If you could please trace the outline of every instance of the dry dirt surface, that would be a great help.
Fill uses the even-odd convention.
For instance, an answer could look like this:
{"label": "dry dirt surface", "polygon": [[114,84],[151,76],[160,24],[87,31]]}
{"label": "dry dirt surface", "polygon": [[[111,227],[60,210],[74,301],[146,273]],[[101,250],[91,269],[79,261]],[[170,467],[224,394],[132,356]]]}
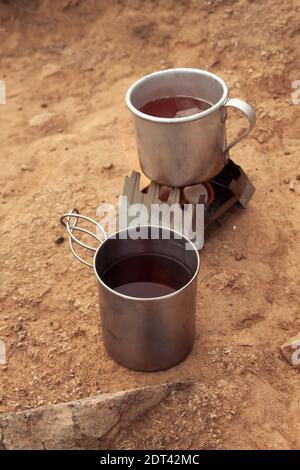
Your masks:
{"label": "dry dirt surface", "polygon": [[[5,81],[7,89],[6,105],[0,105],[1,152],[0,188],[1,226],[0,338],[7,347],[7,364],[0,366],[0,411],[11,411],[86,397],[98,393],[191,378],[195,386],[171,397],[117,437],[115,448],[192,448],[296,449],[300,447],[300,413],[299,374],[281,355],[279,346],[300,331],[299,288],[299,205],[300,181],[299,148],[300,105],[292,104],[292,83],[300,78],[300,6],[298,0],[210,0],[96,1],[91,0],[17,1],[0,1],[0,79]],[[114,363],[107,355],[102,344],[96,284],[92,272],[73,259],[66,240],[56,240],[64,234],[58,217],[73,206],[93,217],[100,202],[116,203],[126,174],[138,166],[132,123],[124,102],[124,94],[132,82],[145,74],[159,69],[179,66],[209,69],[228,81],[231,96],[248,100],[255,108],[259,117],[253,135],[232,150],[232,158],[242,165],[256,186],[257,191],[247,210],[234,209],[209,230],[202,253],[197,305],[197,335],[193,351],[183,363],[167,371],[148,374],[127,370]],[[245,124],[231,113],[228,125],[231,135]]]}

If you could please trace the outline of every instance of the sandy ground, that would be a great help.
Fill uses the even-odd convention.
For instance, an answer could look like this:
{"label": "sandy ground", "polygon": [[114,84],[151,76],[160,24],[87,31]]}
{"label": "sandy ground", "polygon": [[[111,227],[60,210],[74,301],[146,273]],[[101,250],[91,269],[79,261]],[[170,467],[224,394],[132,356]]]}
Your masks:
{"label": "sandy ground", "polygon": [[[299,373],[280,356],[279,347],[287,339],[300,331],[299,290],[299,200],[300,184],[299,147],[300,105],[291,104],[292,82],[300,78],[300,8],[298,0],[238,1],[155,0],[151,1],[96,1],[88,0],[22,1],[0,1],[0,79],[7,83],[7,103],[0,106],[1,158],[0,185],[1,229],[0,338],[7,346],[7,364],[0,366],[0,411],[15,410],[82,397],[101,392],[188,378],[197,383],[191,390],[172,397],[119,436],[114,446],[121,448],[217,448],[294,449],[300,447],[300,422]],[[56,239],[64,233],[58,217],[73,206],[93,217],[97,206],[103,201],[115,204],[122,187],[123,179],[137,163],[132,121],[124,103],[124,95],[129,85],[144,74],[163,68],[185,66],[208,69],[220,75],[229,83],[231,96],[248,100],[256,109],[258,117],[257,127],[250,137],[232,151],[232,159],[241,164],[256,185],[257,191],[247,210],[234,209],[207,232],[199,283],[197,309],[197,336],[193,352],[183,363],[165,372],[147,374],[126,370],[109,359],[102,346],[96,286],[93,273],[72,258],[67,243],[55,244]],[[53,113],[41,126],[30,126],[31,119],[44,112]],[[230,134],[236,133],[244,122],[230,114]],[[102,168],[107,162],[115,165],[110,171]]]}

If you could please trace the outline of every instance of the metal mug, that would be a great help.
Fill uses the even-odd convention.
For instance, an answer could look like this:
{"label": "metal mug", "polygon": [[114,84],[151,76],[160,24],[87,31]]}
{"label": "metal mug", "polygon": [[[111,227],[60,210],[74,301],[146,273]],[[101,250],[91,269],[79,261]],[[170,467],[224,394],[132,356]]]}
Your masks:
{"label": "metal mug", "polygon": [[[134,83],[129,89],[126,95],[126,104],[134,116],[137,146],[141,169],[147,177],[158,183],[175,187],[179,187],[204,182],[217,175],[225,166],[229,158],[229,150],[248,135],[255,124],[256,118],[255,113],[251,106],[241,99],[228,99],[228,88],[225,82],[218,76],[205,70],[186,68],[174,68],[153,73],[142,78]],[[164,97],[179,96],[190,96],[208,101],[212,105],[209,109],[193,115],[175,118],[162,118],[148,115],[140,111],[141,107],[150,101]],[[249,122],[248,128],[231,142],[227,145],[226,132],[227,107],[236,108],[245,114]]]}
{"label": "metal mug", "polygon": [[[88,217],[79,214],[76,208],[61,217],[61,221],[68,231],[70,248],[77,259],[86,265],[93,267],[96,276],[99,292],[101,318],[104,345],[109,355],[118,363],[128,368],[143,371],[155,371],[168,368],[183,360],[192,349],[195,333],[196,295],[197,279],[200,263],[199,255],[195,245],[183,235],[168,228],[149,226],[139,227],[144,238],[131,238],[133,227],[121,230],[107,237],[102,226]],[[174,292],[160,297],[148,298],[131,297],[120,293],[109,287],[103,280],[106,270],[120,259],[145,253],[168,257],[181,263],[188,268],[191,274],[190,280],[181,288]],[[97,249],[77,239],[74,234],[76,230],[86,233],[95,238],[100,245]],[[74,249],[73,241],[94,253],[93,264],[80,257]],[[79,219],[85,220],[97,226],[104,236],[104,240],[88,230],[77,225]],[[154,229],[156,237],[151,237]]]}

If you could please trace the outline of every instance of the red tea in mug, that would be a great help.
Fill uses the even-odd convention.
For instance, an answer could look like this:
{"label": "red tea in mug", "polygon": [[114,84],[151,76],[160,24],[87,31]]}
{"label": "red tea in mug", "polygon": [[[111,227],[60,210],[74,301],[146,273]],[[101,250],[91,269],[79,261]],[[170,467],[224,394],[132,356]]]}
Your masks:
{"label": "red tea in mug", "polygon": [[141,298],[153,298],[167,295],[173,293],[186,285],[191,279],[193,275],[183,264],[171,258],[154,254],[141,254],[134,256],[126,257],[121,259],[108,268],[103,275],[103,282],[112,289],[119,293],[129,296]]}
{"label": "red tea in mug", "polygon": [[192,115],[200,113],[210,108],[212,104],[202,99],[188,96],[176,96],[172,97],[164,97],[153,100],[148,102],[141,107],[140,110],[142,112],[149,115],[162,118],[178,118]]}

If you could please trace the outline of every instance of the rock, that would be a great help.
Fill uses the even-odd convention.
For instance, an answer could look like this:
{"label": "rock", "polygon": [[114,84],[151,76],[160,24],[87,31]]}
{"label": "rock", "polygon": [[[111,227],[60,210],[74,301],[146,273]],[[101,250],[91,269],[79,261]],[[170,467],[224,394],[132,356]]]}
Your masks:
{"label": "rock", "polygon": [[264,296],[266,301],[271,304],[272,304],[274,300],[274,296],[272,292],[271,291],[267,291],[265,294],[265,296]]}
{"label": "rock", "polygon": [[42,113],[35,116],[29,121],[29,126],[32,127],[42,127],[46,125],[50,124],[57,118],[57,114],[56,113],[46,112],[44,113]]}
{"label": "rock", "polygon": [[29,164],[23,163],[20,168],[21,168],[22,171],[27,171],[32,172],[33,170],[33,168],[28,165]]}
{"label": "rock", "polygon": [[42,69],[41,78],[43,79],[50,76],[55,74],[61,71],[61,67],[55,64],[51,64],[50,62],[50,64],[46,64]]}
{"label": "rock", "polygon": [[63,235],[59,236],[55,241],[55,244],[59,245],[63,243],[65,239]]}
{"label": "rock", "polygon": [[15,332],[19,332],[22,328],[22,327],[21,323],[16,323],[13,327],[13,331]]}
{"label": "rock", "polygon": [[291,181],[289,187],[289,188],[291,191],[295,191],[295,182],[293,181]]}
{"label": "rock", "polygon": [[234,257],[236,261],[240,261],[244,259],[246,259],[246,257],[243,252],[235,250],[234,253]]}
{"label": "rock", "polygon": [[296,176],[296,180],[299,181],[300,181],[300,174],[297,174]]}
{"label": "rock", "polygon": [[284,178],[283,181],[284,184],[289,184],[290,182],[290,178]]}
{"label": "rock", "polygon": [[299,334],[295,336],[282,345],[281,348],[282,353],[284,356],[289,362],[293,367],[300,369],[300,332]]}
{"label": "rock", "polygon": [[138,417],[162,401],[172,393],[186,388],[192,385],[190,381],[144,387],[131,390],[103,394],[71,402],[41,407],[18,412],[0,413],[0,447],[7,450],[14,449],[56,449],[60,450],[67,449],[107,449],[115,436],[119,433],[121,429],[126,427]]}
{"label": "rock", "polygon": [[21,332],[18,333],[18,341],[21,342],[25,340],[27,335],[26,332],[21,331]]}
{"label": "rock", "polygon": [[110,170],[114,168],[114,165],[110,162],[105,164],[101,167],[105,170]]}

